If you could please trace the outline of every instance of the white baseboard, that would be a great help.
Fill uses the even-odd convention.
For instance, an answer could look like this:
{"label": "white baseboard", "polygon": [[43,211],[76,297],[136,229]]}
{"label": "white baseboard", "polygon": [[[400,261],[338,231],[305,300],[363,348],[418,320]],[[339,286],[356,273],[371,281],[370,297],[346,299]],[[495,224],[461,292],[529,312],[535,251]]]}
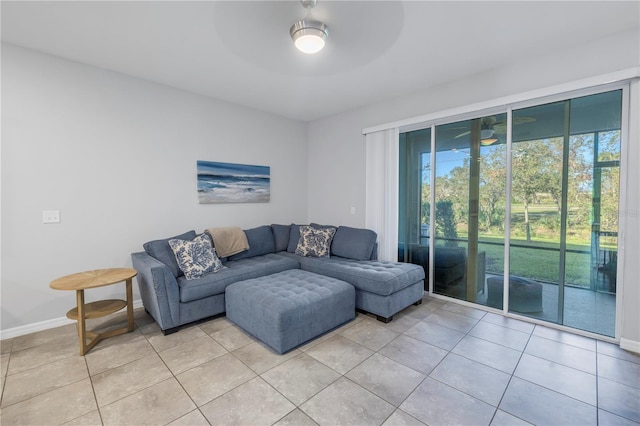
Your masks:
{"label": "white baseboard", "polygon": [[640,353],[640,343],[639,341],[635,341],[623,338],[621,338],[620,341],[620,348],[626,350],[631,351],[636,353]]}
{"label": "white baseboard", "polygon": [[[77,322],[74,320],[69,320],[66,316],[53,319],[16,327],[5,330],[0,330],[0,340],[2,340],[17,337],[35,332],[41,331],[58,327]],[[142,301],[139,299],[133,301],[133,305],[134,309],[142,307]]]}

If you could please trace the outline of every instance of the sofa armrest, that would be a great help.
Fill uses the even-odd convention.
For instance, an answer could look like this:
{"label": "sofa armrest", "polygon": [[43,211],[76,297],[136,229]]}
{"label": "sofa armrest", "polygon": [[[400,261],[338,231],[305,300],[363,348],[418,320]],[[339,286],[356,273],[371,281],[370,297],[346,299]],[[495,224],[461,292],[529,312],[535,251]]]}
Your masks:
{"label": "sofa armrest", "polygon": [[156,321],[162,330],[173,328],[179,326],[179,289],[177,281],[171,272],[168,266],[144,252],[131,253],[133,267],[138,271],[137,280],[143,304],[146,310]]}

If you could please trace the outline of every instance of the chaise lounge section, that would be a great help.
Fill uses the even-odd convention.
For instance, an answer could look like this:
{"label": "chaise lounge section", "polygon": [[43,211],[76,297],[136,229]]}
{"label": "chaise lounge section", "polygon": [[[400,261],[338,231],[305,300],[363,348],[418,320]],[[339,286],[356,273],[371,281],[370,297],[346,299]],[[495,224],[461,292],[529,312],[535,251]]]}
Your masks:
{"label": "chaise lounge section", "polygon": [[369,260],[357,261],[352,259],[337,257],[333,257],[329,259],[309,258],[300,258],[301,269],[345,281],[353,285],[356,289],[356,308],[376,315],[378,320],[387,323],[393,319],[393,315],[410,305],[422,300],[424,289],[424,271],[410,264]]}

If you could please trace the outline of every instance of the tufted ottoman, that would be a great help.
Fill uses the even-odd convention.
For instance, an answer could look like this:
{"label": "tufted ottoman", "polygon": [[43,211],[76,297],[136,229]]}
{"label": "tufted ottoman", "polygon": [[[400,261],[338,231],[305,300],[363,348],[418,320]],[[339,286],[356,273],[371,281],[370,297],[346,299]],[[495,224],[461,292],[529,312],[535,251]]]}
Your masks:
{"label": "tufted ottoman", "polygon": [[283,353],[348,321],[355,317],[355,290],[353,286],[340,280],[297,269],[293,269],[262,277],[237,282],[228,286],[225,292],[227,318],[234,323],[278,352]]}

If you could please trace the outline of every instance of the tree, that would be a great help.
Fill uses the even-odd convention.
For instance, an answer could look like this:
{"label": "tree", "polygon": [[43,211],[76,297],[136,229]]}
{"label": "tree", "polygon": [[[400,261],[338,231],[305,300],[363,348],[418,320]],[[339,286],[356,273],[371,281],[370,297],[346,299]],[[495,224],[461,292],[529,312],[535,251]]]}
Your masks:
{"label": "tree", "polygon": [[448,200],[436,202],[436,227],[438,231],[437,234],[448,240],[445,243],[446,246],[457,246],[457,241],[454,240],[457,239],[456,220],[453,208],[453,203]]}
{"label": "tree", "polygon": [[526,241],[531,241],[529,210],[530,205],[536,201],[537,194],[544,193],[552,194],[557,200],[561,191],[563,137],[520,142],[513,144],[512,167],[512,197],[523,204],[524,208]]}
{"label": "tree", "polygon": [[569,162],[568,175],[567,207],[568,211],[567,220],[567,238],[572,238],[577,242],[589,239],[591,231],[590,219],[592,208],[592,199],[594,172],[593,168],[594,146],[594,134],[588,134],[574,135],[570,137],[568,158]]}
{"label": "tree", "polygon": [[504,231],[505,208],[506,192],[506,145],[496,145],[484,149],[481,157],[480,176],[480,204],[479,208],[480,220],[483,232],[490,232],[492,228],[498,228],[499,231]]}
{"label": "tree", "polygon": [[[600,229],[607,231],[618,231],[618,212],[620,181],[619,166],[601,168],[601,206]],[[619,162],[620,158],[620,131],[612,131],[600,133],[598,161],[602,162]]]}

